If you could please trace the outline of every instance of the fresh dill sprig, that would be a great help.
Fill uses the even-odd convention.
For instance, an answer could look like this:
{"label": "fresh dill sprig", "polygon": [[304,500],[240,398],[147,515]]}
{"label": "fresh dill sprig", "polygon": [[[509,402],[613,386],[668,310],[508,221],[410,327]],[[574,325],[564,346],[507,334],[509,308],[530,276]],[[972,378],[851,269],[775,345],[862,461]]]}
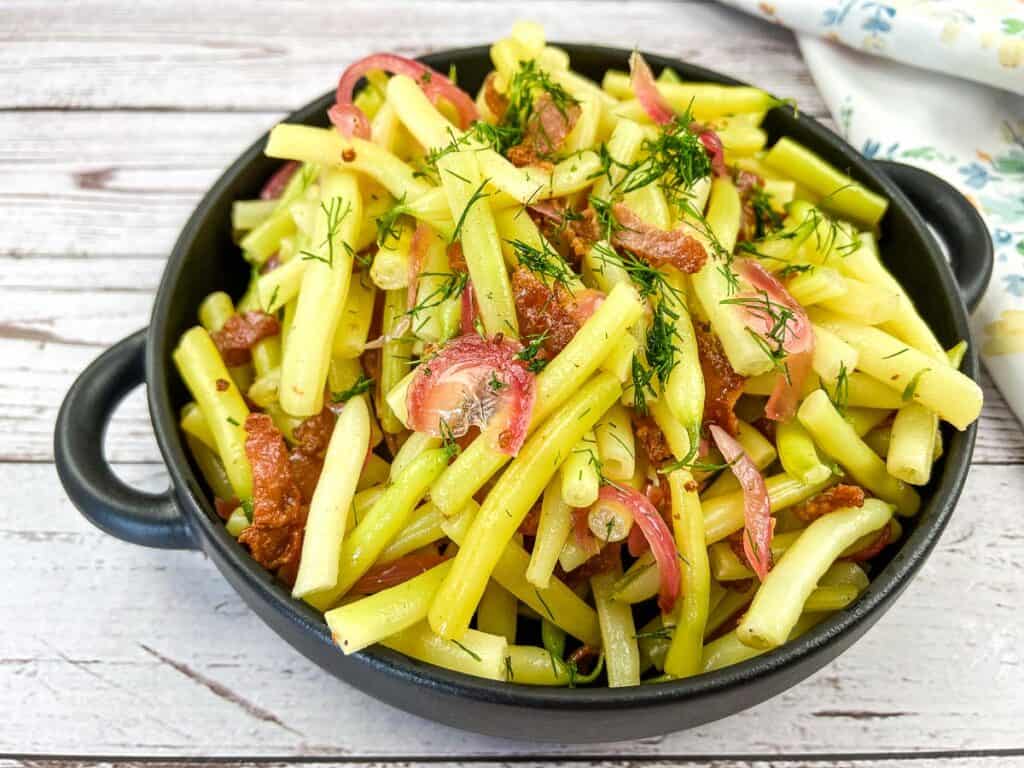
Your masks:
{"label": "fresh dill sprig", "polygon": [[834,406],[839,413],[845,415],[848,406],[849,396],[849,384],[848,371],[846,367],[845,361],[841,361],[839,370],[835,380],[832,393],[826,388],[826,393]]}
{"label": "fresh dill sprig", "polygon": [[356,381],[348,388],[340,392],[332,393],[332,402],[337,403],[345,403],[353,397],[366,393],[374,383],[374,379],[361,373]]}
{"label": "fresh dill sprig", "polygon": [[404,193],[393,206],[376,219],[376,226],[377,230],[376,243],[378,247],[382,247],[390,239],[398,240],[401,235],[401,229],[398,225],[398,219],[402,216],[410,213],[411,207],[405,203],[408,196]]}
{"label": "fresh dill sprig", "polygon": [[447,300],[459,298],[468,284],[468,272],[455,271],[453,272],[421,272],[418,276],[418,280],[427,277],[443,277],[442,282],[424,297],[418,299],[414,306],[406,310],[405,314],[414,317],[421,313],[441,305]]}
{"label": "fresh dill sprig", "polygon": [[459,240],[464,223],[467,215],[472,206],[481,200],[491,196],[492,193],[484,191],[486,185],[490,182],[490,178],[484,178],[473,193],[463,209],[457,221],[450,241],[455,242]]}
{"label": "fresh dill sprig", "polygon": [[543,349],[545,341],[548,337],[549,333],[546,329],[543,333],[525,337],[520,340],[526,342],[523,348],[516,355],[516,359],[526,362],[528,370],[533,373],[538,373],[544,369],[548,361],[540,357],[540,353]]}
{"label": "fresh dill sprig", "polygon": [[[320,245],[320,249],[327,247],[327,257],[305,250],[299,252],[300,257],[304,260],[315,260],[324,263],[333,269],[335,240],[342,223],[352,212],[352,204],[350,200],[344,200],[340,197],[332,197],[328,203],[320,202],[320,208],[326,218],[326,235],[324,240]],[[351,247],[346,243],[341,244],[350,255],[354,255]],[[341,208],[344,202],[345,207]]]}
{"label": "fresh dill sprig", "polygon": [[439,431],[441,432],[442,446],[441,446],[449,460],[453,459],[462,451],[456,440],[454,434],[446,419],[442,418],[439,421]]}
{"label": "fresh dill sprig", "polygon": [[571,293],[571,287],[576,279],[575,274],[558,252],[551,247],[546,238],[542,238],[542,249],[538,249],[519,239],[505,241],[512,247],[518,263],[537,275],[562,286]]}
{"label": "fresh dill sprig", "polygon": [[795,332],[789,326],[797,317],[791,308],[771,299],[766,291],[762,290],[755,295],[730,298],[721,300],[721,304],[741,306],[749,312],[765,319],[770,325],[764,334],[759,333],[748,327],[747,330],[773,363],[775,368],[789,375],[785,361],[788,354],[785,348],[788,335]]}
{"label": "fresh dill sprig", "polygon": [[633,637],[638,640],[645,639],[649,639],[672,640],[674,633],[674,626],[663,626],[657,629],[644,632],[637,632]]}
{"label": "fresh dill sprig", "polygon": [[545,610],[552,622],[557,622],[556,618],[550,608],[550,607],[544,599],[539,590],[535,586],[535,593],[538,600],[541,604]]}

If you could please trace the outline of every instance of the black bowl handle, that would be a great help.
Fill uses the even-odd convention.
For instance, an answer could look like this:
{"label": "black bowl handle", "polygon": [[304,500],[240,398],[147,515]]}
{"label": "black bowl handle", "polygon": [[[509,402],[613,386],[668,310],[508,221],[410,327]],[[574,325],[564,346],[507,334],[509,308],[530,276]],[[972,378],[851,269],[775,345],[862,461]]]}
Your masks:
{"label": "black bowl handle", "polygon": [[88,366],[71,387],[63,402],[56,421],[54,449],[57,472],[70,499],[84,516],[97,527],[122,540],[146,546],[173,549],[196,548],[195,543],[170,489],[160,494],[143,492],[129,486],[114,474],[103,453],[103,438],[111,416],[122,397],[145,381],[144,360],[147,331],[143,329],[117,343]]}
{"label": "black bowl handle", "polygon": [[940,244],[950,257],[952,268],[964,301],[970,311],[976,309],[988,285],[994,265],[993,247],[987,226],[975,207],[948,182],[920,168],[892,161],[877,160],[874,164],[904,192],[941,242]]}

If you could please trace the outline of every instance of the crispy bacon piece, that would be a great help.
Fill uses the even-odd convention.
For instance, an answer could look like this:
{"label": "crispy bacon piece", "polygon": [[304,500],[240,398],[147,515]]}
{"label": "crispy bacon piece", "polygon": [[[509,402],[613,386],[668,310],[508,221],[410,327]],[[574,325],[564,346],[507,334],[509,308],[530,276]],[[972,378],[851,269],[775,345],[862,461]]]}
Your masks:
{"label": "crispy bacon piece", "polygon": [[215,509],[219,517],[226,521],[237,507],[238,507],[240,502],[237,498],[233,498],[225,500],[215,496],[214,501]]}
{"label": "crispy bacon piece", "polygon": [[713,334],[708,327],[700,323],[695,323],[695,331],[698,351],[706,389],[704,417],[704,424],[715,424],[726,430],[729,434],[735,436],[738,431],[738,420],[734,413],[734,406],[742,393],[745,379],[734,371],[725,354],[718,337]]}
{"label": "crispy bacon piece", "polygon": [[425,549],[420,551],[408,554],[391,562],[376,565],[369,569],[351,588],[352,594],[372,594],[396,586],[421,574],[445,561],[450,558],[431,549]]}
{"label": "crispy bacon piece", "polygon": [[230,367],[244,364],[251,359],[251,348],[262,339],[276,335],[280,332],[280,325],[276,317],[261,311],[254,310],[230,317],[220,330],[211,334],[212,339],[225,364]]}
{"label": "crispy bacon piece", "polygon": [[484,100],[489,110],[499,123],[503,119],[508,107],[509,103],[505,95],[498,91],[495,82],[498,72],[491,72],[486,77],[484,83]]}
{"label": "crispy bacon piece", "polygon": [[841,559],[852,562],[865,562],[875,557],[890,543],[892,534],[892,524],[886,524],[883,528],[879,530],[876,536],[872,542],[856,552],[855,552]]}
{"label": "crispy bacon piece", "polygon": [[284,583],[292,586],[297,572],[308,508],[303,504],[301,493],[293,478],[287,449],[280,432],[266,414],[252,413],[245,422],[246,437],[245,450],[252,469],[253,483],[253,522],[239,536],[238,541],[248,547],[254,559],[267,569],[275,572]]}
{"label": "crispy bacon piece", "polygon": [[527,209],[529,214],[544,236],[557,247],[569,262],[576,266],[591,248],[601,237],[601,230],[596,217],[596,212],[589,206],[580,211],[569,210],[565,197],[531,203]]}
{"label": "crispy bacon piece", "polygon": [[598,553],[591,557],[578,567],[567,573],[562,570],[560,565],[556,566],[555,573],[556,577],[563,581],[569,586],[574,588],[587,582],[593,576],[608,572],[621,563],[621,542],[606,543]]}
{"label": "crispy bacon piece", "polygon": [[556,104],[549,93],[544,93],[535,102],[533,111],[524,128],[524,132],[521,143],[510,148],[506,154],[510,162],[519,167],[544,163],[548,162],[553,154],[562,148],[566,138],[578,121],[581,111],[580,105],[574,103],[563,105]]}
{"label": "crispy bacon piece", "polygon": [[642,415],[634,413],[632,420],[636,438],[646,453],[650,463],[655,466],[659,466],[673,457],[666,438],[663,432],[654,420],[648,415]]}
{"label": "crispy bacon piece", "polygon": [[838,509],[850,507],[862,507],[865,499],[865,492],[861,487],[847,484],[839,484],[823,491],[795,507],[793,511],[798,518],[808,523],[812,522],[822,516]]}
{"label": "crispy bacon piece", "polygon": [[551,359],[568,344],[596,308],[603,296],[598,291],[585,290],[572,294],[560,284],[547,285],[528,269],[519,266],[512,274],[512,285],[520,333],[524,337],[533,337],[547,333],[543,345],[544,359]]}
{"label": "crispy bacon piece", "polygon": [[537,534],[541,510],[541,504],[539,501],[528,511],[517,531],[524,536],[533,537]]}
{"label": "crispy bacon piece", "polygon": [[613,244],[631,252],[651,266],[656,268],[667,265],[673,266],[685,273],[695,273],[703,266],[707,258],[707,254],[700,242],[681,229],[666,231],[644,223],[635,213],[622,203],[616,203],[613,207],[613,213],[620,226],[612,235]]}
{"label": "crispy bacon piece", "polygon": [[328,406],[319,413],[304,420],[294,431],[296,445],[290,457],[291,466],[294,479],[306,504],[310,503],[321,473],[325,454],[335,425],[336,417],[334,413]]}

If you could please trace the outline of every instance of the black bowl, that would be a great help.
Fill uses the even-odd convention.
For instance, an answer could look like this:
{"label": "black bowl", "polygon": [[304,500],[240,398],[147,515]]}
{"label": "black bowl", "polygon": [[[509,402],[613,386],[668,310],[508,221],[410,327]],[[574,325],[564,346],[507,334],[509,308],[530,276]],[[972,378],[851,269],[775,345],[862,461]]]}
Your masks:
{"label": "black bowl", "polygon": [[[926,489],[921,514],[908,524],[908,533],[858,601],[795,642],[734,667],[678,682],[621,689],[542,689],[477,679],[414,661],[379,647],[346,657],[335,647],[321,615],[293,598],[228,535],[184,446],[177,424],[178,409],[189,397],[171,362],[171,352],[182,332],[195,323],[197,307],[206,293],[223,289],[239,296],[250,275],[230,236],[230,202],[253,197],[278,163],[262,156],[265,136],[245,151],[208,192],[185,227],[169,259],[156,298],[150,326],[115,345],[90,366],[69,391],[56,423],[55,452],[59,475],[71,499],[90,521],[117,537],[153,547],[202,548],[248,604],[286,641],[332,674],[394,706],[456,727],[506,737],[580,743],[644,737],[696,726],[755,705],[803,680],[850,646],[886,611],[933,549],[953,510],[968,471],[976,427],[946,434],[946,452]],[[992,252],[985,228],[971,206],[943,181],[908,166],[869,162],[824,126],[785,107],[768,114],[764,126],[772,141],[787,134],[892,201],[881,231],[881,255],[946,346],[969,336],[966,308],[979,300],[991,272]],[[163,495],[144,494],[122,483],[96,448],[115,405],[132,387],[147,383],[149,407],[156,436],[173,484]],[[490,67],[487,47],[427,55],[422,61],[444,72],[454,63],[463,86],[476,90]],[[567,44],[574,68],[598,81],[608,68],[626,69],[629,51]],[[652,55],[647,58],[654,67],[673,66],[685,79],[736,84],[732,79],[689,64]],[[333,99],[333,91],[288,117],[287,121],[326,126],[325,111]],[[977,378],[978,364],[973,344],[962,366],[967,375]],[[956,277],[943,257],[943,249],[957,256]]]}

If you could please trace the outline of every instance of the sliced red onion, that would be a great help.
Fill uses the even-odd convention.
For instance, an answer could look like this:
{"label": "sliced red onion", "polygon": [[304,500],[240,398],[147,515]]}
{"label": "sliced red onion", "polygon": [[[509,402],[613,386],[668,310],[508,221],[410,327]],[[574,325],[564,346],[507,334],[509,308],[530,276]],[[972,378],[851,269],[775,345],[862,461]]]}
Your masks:
{"label": "sliced red onion", "polygon": [[743,545],[746,558],[761,581],[765,579],[771,566],[771,543],[776,520],[771,515],[770,504],[763,476],[738,441],[717,425],[710,425],[709,430],[713,440],[741,486],[744,496],[744,528]]}
{"label": "sliced red onion", "polygon": [[631,86],[636,97],[646,113],[657,124],[664,125],[672,122],[675,116],[674,111],[658,89],[651,69],[638,51],[634,51],[630,57]]}

